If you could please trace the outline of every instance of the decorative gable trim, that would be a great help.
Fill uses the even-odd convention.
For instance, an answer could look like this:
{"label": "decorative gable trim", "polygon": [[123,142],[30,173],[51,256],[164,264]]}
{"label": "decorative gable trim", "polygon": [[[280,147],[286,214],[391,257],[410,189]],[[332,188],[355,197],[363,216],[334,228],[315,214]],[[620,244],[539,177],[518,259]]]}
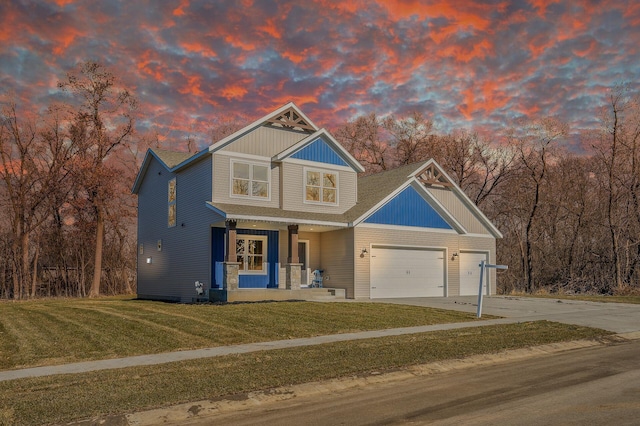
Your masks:
{"label": "decorative gable trim", "polygon": [[[360,173],[365,171],[364,167],[337,141],[333,137],[326,129],[321,129],[282,152],[273,157],[271,161],[280,162],[288,158],[303,159],[308,161],[312,161],[337,165],[347,165],[356,172]],[[318,148],[310,148],[313,149],[325,150],[323,152],[328,154],[327,149],[332,151],[336,157],[343,161],[343,164],[334,162],[324,161],[321,155],[317,157],[312,156],[317,153],[311,151],[307,151],[303,154],[297,154],[305,150],[308,146],[312,145],[319,140],[325,147],[318,146]],[[307,155],[310,158],[300,158]],[[321,154],[319,151],[317,154]]]}
{"label": "decorative gable trim", "polygon": [[307,120],[303,117],[303,114],[292,105],[282,112],[272,116],[266,120],[266,125],[287,128],[287,129],[300,130],[312,133],[318,130],[312,125],[308,124]]}
{"label": "decorative gable trim", "polygon": [[[495,238],[503,238],[502,234],[497,228],[464,192],[448,175],[435,160],[431,159],[425,163],[425,165],[410,175],[417,182],[426,189],[430,186],[439,186],[447,188],[454,192],[458,196],[465,206],[475,214],[480,221],[489,231]],[[434,196],[428,195],[437,201]]]}
{"label": "decorative gable trim", "polygon": [[[219,150],[230,144],[241,137],[251,132],[261,126],[267,125],[271,127],[281,127],[287,129],[296,129],[301,130],[307,133],[318,130],[314,123],[291,101],[285,105],[259,119],[230,135],[213,144],[208,148],[211,153]],[[305,126],[304,130],[301,126]]]}
{"label": "decorative gable trim", "polygon": [[423,184],[427,186],[436,186],[449,187],[453,186],[451,180],[437,167],[435,163],[431,163],[414,174],[417,180]]}

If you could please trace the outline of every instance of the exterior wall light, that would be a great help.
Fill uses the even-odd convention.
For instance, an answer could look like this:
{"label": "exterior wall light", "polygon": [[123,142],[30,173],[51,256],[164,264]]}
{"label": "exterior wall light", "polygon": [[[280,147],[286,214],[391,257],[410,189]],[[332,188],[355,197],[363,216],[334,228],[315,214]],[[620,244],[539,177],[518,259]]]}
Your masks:
{"label": "exterior wall light", "polygon": [[152,257],[147,257],[146,259],[146,263],[148,264],[152,264]]}

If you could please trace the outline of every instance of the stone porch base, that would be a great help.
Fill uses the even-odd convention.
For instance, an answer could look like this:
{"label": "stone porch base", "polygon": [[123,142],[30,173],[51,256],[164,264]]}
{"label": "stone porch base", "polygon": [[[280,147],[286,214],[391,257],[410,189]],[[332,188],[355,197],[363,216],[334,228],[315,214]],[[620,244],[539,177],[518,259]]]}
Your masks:
{"label": "stone porch base", "polygon": [[295,290],[289,289],[277,289],[251,289],[223,290],[213,289],[209,290],[209,300],[216,302],[262,301],[306,300],[311,301],[330,300],[343,300],[346,298],[344,289],[321,288],[304,288]]}

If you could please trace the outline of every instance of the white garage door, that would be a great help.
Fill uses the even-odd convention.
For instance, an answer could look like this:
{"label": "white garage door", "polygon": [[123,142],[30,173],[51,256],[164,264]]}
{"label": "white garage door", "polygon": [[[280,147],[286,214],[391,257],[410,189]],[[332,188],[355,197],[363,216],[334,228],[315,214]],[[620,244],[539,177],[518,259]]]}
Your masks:
{"label": "white garage door", "polygon": [[[460,252],[460,296],[474,295],[478,295],[478,290],[480,274],[480,270],[479,265],[482,260],[488,261],[487,257],[487,253],[479,252]],[[487,290],[488,286],[486,270],[483,282],[484,294],[488,294]]]}
{"label": "white garage door", "polygon": [[445,269],[444,264],[444,250],[424,250],[412,248],[408,249],[393,247],[372,247],[371,252],[371,264],[370,268],[371,278],[371,298],[427,297],[433,297],[444,296]]}

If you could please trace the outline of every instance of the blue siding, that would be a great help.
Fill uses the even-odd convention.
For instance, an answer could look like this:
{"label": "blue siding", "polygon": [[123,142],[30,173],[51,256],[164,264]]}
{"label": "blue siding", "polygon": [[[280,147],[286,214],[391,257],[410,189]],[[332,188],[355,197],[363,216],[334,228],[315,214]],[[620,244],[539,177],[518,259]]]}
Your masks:
{"label": "blue siding", "polygon": [[[222,218],[206,207],[205,202],[211,199],[212,188],[211,163],[211,155],[206,155],[183,170],[173,173],[168,171],[153,157],[138,191],[138,242],[144,246],[144,252],[138,255],[138,295],[143,298],[166,299],[190,302],[197,296],[194,285],[195,281],[202,281],[208,289],[213,278],[210,261],[211,239],[210,240],[211,224]],[[175,176],[176,182],[177,227],[167,228],[167,182]],[[158,240],[162,241],[162,251],[157,250]],[[152,263],[146,264],[146,257],[152,257]]]}
{"label": "blue siding", "polygon": [[[278,271],[279,235],[277,231],[238,229],[237,232],[240,235],[266,235],[268,239],[267,244],[267,263],[268,273],[264,275],[245,275],[241,274],[239,277],[239,288],[277,288],[278,284]],[[225,228],[212,228],[212,257],[211,262],[212,266],[224,261],[224,248]],[[220,277],[214,272],[214,281],[211,288],[222,288],[222,283]]]}
{"label": "blue siding", "polygon": [[428,203],[413,187],[409,186],[399,194],[375,212],[364,222],[369,223],[408,226],[447,229],[453,229]]}
{"label": "blue siding", "polygon": [[319,138],[308,145],[291,156],[291,158],[338,165],[345,166],[349,166],[337,152],[326,143],[323,139]]}

